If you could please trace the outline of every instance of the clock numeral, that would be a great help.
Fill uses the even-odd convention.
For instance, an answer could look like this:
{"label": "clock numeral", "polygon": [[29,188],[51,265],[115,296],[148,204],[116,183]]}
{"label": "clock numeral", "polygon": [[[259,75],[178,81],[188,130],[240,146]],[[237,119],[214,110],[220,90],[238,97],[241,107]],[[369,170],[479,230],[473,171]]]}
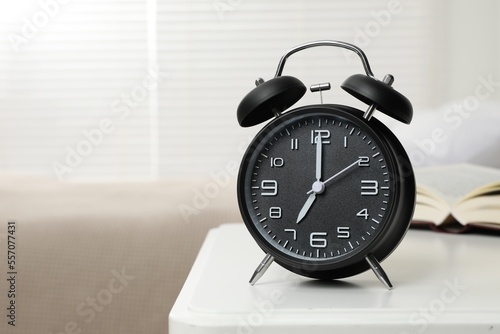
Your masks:
{"label": "clock numeral", "polygon": [[342,239],[346,239],[350,238],[350,227],[337,227],[337,238]]}
{"label": "clock numeral", "polygon": [[280,219],[282,215],[282,211],[281,207],[270,207],[269,212],[269,217],[273,219]]}
{"label": "clock numeral", "polygon": [[347,136],[344,136],[344,148],[347,148],[348,146],[348,140]]}
{"label": "clock numeral", "polygon": [[361,156],[360,155],[359,160],[358,166],[361,167],[368,167],[370,166],[369,161],[370,163],[370,158],[367,156]]}
{"label": "clock numeral", "polygon": [[361,195],[364,196],[372,196],[377,195],[379,191],[378,188],[378,182],[375,180],[362,180],[361,183]]}
{"label": "clock numeral", "polygon": [[298,138],[292,138],[291,141],[291,150],[298,150],[299,148],[299,143]]}
{"label": "clock numeral", "polygon": [[276,180],[263,180],[261,183],[261,188],[262,190],[266,190],[266,192],[261,192],[261,195],[264,196],[276,196],[278,193],[278,184]]}
{"label": "clock numeral", "polygon": [[327,246],[327,240],[326,238],[322,238],[323,236],[327,236],[327,232],[312,232],[310,235],[310,245],[311,247],[320,248],[326,248]]}
{"label": "clock numeral", "polygon": [[282,167],[284,164],[284,159],[279,157],[273,158],[271,156],[270,162],[271,160],[271,166],[272,168],[277,167]]}
{"label": "clock numeral", "polygon": [[293,239],[294,241],[297,240],[296,237],[296,230],[294,229],[284,229],[285,232],[292,233],[293,235]]}
{"label": "clock numeral", "polygon": [[355,216],[362,217],[366,220],[368,220],[369,217],[368,210],[365,208],[363,209],[359,212]]}
{"label": "clock numeral", "polygon": [[311,130],[311,144],[313,144],[314,145],[317,141],[318,136],[321,137],[322,141],[322,144],[330,144],[330,140],[325,140],[331,138],[331,134],[329,130]]}

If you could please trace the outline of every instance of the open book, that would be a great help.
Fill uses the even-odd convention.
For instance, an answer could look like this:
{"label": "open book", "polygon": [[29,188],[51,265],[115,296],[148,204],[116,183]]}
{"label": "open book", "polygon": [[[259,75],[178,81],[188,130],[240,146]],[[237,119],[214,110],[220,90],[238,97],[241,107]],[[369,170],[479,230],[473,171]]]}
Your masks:
{"label": "open book", "polygon": [[459,164],[416,169],[417,197],[412,226],[427,225],[433,229],[450,232],[459,233],[475,228],[500,231],[500,170],[491,168],[468,164]]}

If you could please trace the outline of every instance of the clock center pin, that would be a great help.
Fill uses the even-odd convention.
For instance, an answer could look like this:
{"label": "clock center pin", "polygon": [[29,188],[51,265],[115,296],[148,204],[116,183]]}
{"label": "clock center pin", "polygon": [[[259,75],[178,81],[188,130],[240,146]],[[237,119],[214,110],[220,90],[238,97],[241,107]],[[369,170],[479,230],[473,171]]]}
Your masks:
{"label": "clock center pin", "polygon": [[325,188],[325,186],[323,182],[319,181],[315,181],[312,186],[312,191],[317,194],[320,194],[324,192]]}

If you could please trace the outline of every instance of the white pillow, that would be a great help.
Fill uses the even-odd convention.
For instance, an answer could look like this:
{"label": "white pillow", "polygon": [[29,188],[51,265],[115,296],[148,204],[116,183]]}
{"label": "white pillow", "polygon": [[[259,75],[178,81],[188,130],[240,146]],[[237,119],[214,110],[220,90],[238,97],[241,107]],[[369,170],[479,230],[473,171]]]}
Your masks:
{"label": "white pillow", "polygon": [[466,100],[446,104],[437,110],[414,110],[414,116],[411,124],[407,125],[391,120],[389,126],[401,141],[407,152],[414,167],[467,162],[480,165],[500,168],[500,105],[483,101],[476,105],[468,105]]}

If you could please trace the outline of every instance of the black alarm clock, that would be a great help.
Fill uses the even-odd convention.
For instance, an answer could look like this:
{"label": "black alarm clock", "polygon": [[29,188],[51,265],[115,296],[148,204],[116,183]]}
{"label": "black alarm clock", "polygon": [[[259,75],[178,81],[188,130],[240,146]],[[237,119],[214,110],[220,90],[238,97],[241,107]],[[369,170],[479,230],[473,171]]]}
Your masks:
{"label": "black alarm clock", "polygon": [[[257,80],[255,88],[243,98],[237,109],[238,122],[243,127],[253,126],[272,119],[254,138],[243,157],[238,175],[237,192],[239,207],[246,227],[266,255],[249,280],[253,286],[273,261],[292,272],[308,277],[328,280],[349,277],[371,269],[386,287],[391,289],[392,285],[380,264],[399,244],[408,229],[414,210],[416,195],[414,173],[407,154],[394,134],[380,121],[372,116],[376,109],[406,124],[411,122],[413,111],[410,101],[391,87],[394,78],[388,74],[381,81],[374,77],[364,52],[356,46],[345,42],[327,40],[307,43],[293,48],[281,58],[275,77],[269,81]],[[349,76],[341,85],[344,90],[369,105],[366,111],[339,104],[322,104],[304,106],[284,112],[305,94],[307,89],[299,79],[281,75],[287,58],[299,50],[318,46],[335,46],[353,51],[360,57],[366,73]],[[311,85],[311,91],[321,92],[330,88],[330,83]]]}

